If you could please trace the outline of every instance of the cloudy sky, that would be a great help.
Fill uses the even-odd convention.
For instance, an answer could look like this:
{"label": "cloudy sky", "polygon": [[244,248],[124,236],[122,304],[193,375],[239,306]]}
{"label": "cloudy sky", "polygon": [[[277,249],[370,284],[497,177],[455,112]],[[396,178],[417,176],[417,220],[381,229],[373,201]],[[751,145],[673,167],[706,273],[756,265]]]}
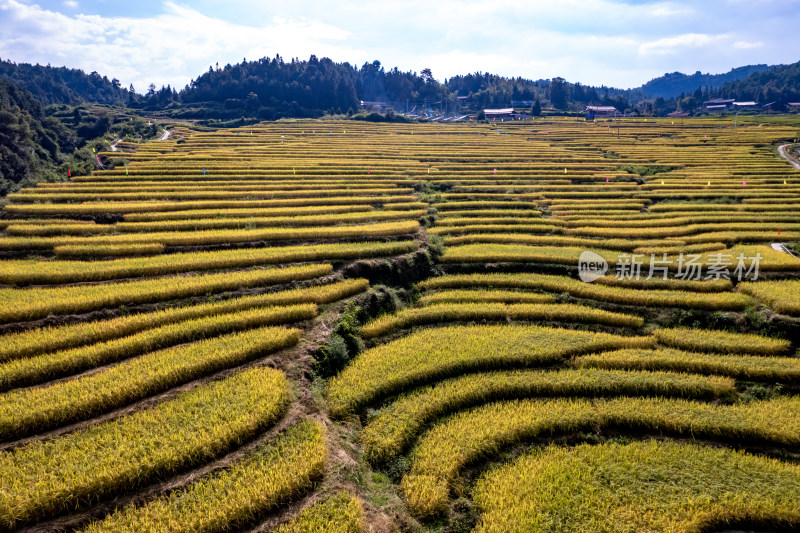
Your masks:
{"label": "cloudy sky", "polygon": [[621,1],[617,0],[371,0],[217,1],[145,0],[0,0],[0,59],[74,67],[118,78],[126,86],[132,82],[139,93],[151,83],[181,87],[213,65],[275,56],[307,58],[311,54],[359,65],[377,59],[385,66],[416,71],[429,67],[438,80],[460,73],[485,72],[538,79],[559,76],[586,84],[634,87],[668,71],[721,73],[739,65],[791,63],[800,60],[800,0]]}

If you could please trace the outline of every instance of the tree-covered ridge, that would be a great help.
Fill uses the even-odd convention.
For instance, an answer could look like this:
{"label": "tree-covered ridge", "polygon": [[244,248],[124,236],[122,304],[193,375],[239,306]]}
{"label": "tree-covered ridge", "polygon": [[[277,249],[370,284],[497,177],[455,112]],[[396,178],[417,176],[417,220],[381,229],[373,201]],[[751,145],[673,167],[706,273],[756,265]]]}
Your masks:
{"label": "tree-covered ridge", "polygon": [[47,115],[39,102],[26,90],[6,80],[0,79],[0,196],[4,195],[17,185],[33,183],[42,179],[55,177],[53,168],[64,161],[64,154],[69,154],[77,147],[78,139],[66,126],[58,120]]}
{"label": "tree-covered ridge", "polygon": [[727,83],[720,88],[719,93],[724,97],[742,100],[752,100],[763,103],[777,102],[784,105],[790,102],[800,102],[800,62],[774,67],[769,70],[752,74],[746,78],[740,80]]}
{"label": "tree-covered ridge", "polygon": [[109,80],[106,76],[102,76],[96,72],[86,74],[83,70],[64,67],[56,67],[16,63],[6,60],[0,60],[0,78],[8,79],[17,83],[26,89],[38,100],[45,105],[54,104],[69,104],[73,105],[83,101],[107,104],[125,104],[129,98],[129,91],[120,84],[119,80],[115,79]]}
{"label": "tree-covered ridge", "polygon": [[319,116],[328,111],[342,113],[358,110],[361,100],[386,103],[396,108],[405,107],[407,101],[415,102],[421,99],[440,100],[448,91],[434,79],[430,71],[421,73],[401,72],[396,68],[386,71],[378,61],[364,64],[361,68],[346,63],[336,63],[327,58],[319,59],[313,55],[307,61],[294,59],[287,63],[279,56],[251,61],[209,70],[190,83],[180,94],[181,102],[191,107],[210,103],[221,104],[233,116],[236,112],[268,119],[286,116],[301,117]]}
{"label": "tree-covered ridge", "polygon": [[672,98],[677,97],[682,93],[692,93],[698,88],[705,89],[712,88],[718,88],[727,83],[745,78],[754,73],[766,71],[773,68],[765,64],[758,64],[734,68],[726,73],[718,74],[702,73],[698,71],[690,75],[679,72],[667,73],[642,85],[639,90],[649,97],[655,97]]}

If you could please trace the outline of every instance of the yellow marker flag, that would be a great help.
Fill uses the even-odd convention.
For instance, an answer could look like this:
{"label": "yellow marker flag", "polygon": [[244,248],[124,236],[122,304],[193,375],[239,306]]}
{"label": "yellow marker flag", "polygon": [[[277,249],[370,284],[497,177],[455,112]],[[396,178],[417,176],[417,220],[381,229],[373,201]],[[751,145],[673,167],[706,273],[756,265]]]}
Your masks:
{"label": "yellow marker flag", "polygon": [[430,168],[428,168],[427,171],[428,174],[430,174]]}
{"label": "yellow marker flag", "polygon": [[707,185],[710,186],[711,184],[710,180],[709,182],[708,180]]}
{"label": "yellow marker flag", "polygon": [[296,175],[296,171],[294,167],[293,168],[293,174]]}
{"label": "yellow marker flag", "polygon": [[126,166],[125,171],[126,177],[128,174],[128,169]]}
{"label": "yellow marker flag", "polygon": [[661,185],[664,185],[664,180],[661,180]]}
{"label": "yellow marker flag", "polygon": [[564,168],[564,173],[567,174],[567,168]]}
{"label": "yellow marker flag", "polygon": [[788,184],[787,183],[786,179],[785,181],[784,179],[784,185]]}

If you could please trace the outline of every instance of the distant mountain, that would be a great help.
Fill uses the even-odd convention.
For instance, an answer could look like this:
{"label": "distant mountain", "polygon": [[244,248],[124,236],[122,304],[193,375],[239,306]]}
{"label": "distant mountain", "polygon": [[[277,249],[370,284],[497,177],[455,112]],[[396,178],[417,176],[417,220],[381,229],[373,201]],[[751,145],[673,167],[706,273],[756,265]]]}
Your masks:
{"label": "distant mountain", "polygon": [[743,79],[755,73],[767,71],[775,67],[763,64],[737,67],[724,74],[704,74],[699,71],[691,75],[684,74],[679,72],[667,73],[646,83],[637,89],[650,97],[658,97],[669,98],[676,97],[683,93],[688,94],[699,88],[703,90],[707,88],[717,89],[727,83]]}
{"label": "distant mountain", "polygon": [[111,80],[95,72],[88,74],[79,69],[75,69],[18,63],[0,59],[0,77],[10,80],[25,88],[41,103],[45,105],[54,104],[63,104],[74,105],[83,101],[92,103],[111,104],[126,104],[129,99],[129,90],[121,86],[119,81],[115,79]]}

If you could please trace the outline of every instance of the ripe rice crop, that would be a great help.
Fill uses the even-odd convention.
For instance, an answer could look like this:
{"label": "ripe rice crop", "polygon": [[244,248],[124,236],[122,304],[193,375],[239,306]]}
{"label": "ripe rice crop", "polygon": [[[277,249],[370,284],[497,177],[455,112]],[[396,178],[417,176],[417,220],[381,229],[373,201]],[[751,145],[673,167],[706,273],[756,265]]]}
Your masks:
{"label": "ripe rice crop", "polygon": [[[194,482],[186,487],[138,506],[130,506],[116,511],[103,520],[92,523],[82,531],[89,533],[132,531],[157,533],[168,530],[175,532],[206,532],[227,531],[250,524],[258,517],[309,490],[315,481],[322,477],[327,456],[324,427],[319,423],[306,420],[290,428],[273,442],[261,445],[253,452],[234,463],[230,468],[218,471]],[[337,516],[340,511],[347,511],[341,519],[361,517],[361,506],[352,503],[353,499],[342,495],[301,514],[303,522],[313,526],[327,523],[324,519],[328,513]]]}
{"label": "ripe rice crop", "polygon": [[[469,244],[461,246],[448,247],[439,260],[444,263],[459,263],[514,262],[549,263],[556,264],[578,265],[580,254],[586,249],[573,247],[559,247],[489,244]],[[619,254],[611,250],[599,249],[592,249],[611,264],[615,264]]]}
{"label": "ripe rice crop", "polygon": [[[475,374],[447,380],[402,396],[383,410],[362,430],[361,439],[369,460],[375,463],[384,463],[402,453],[426,425],[452,412],[493,401],[542,396],[582,396],[587,397],[627,395],[677,397],[692,399],[711,399],[735,395],[735,382],[731,378],[705,377],[667,372],[639,372],[590,370],[530,371],[506,371]],[[595,357],[590,355],[578,359]]]}
{"label": "ripe rice crop", "polygon": [[612,326],[639,328],[643,323],[642,318],[635,316],[601,310],[574,304],[531,303],[510,304],[479,302],[481,303],[441,303],[418,308],[410,308],[382,316],[365,324],[361,330],[362,337],[369,338],[380,336],[399,328],[420,325],[456,321],[505,320],[538,320],[604,324]]}
{"label": "ripe rice crop", "polygon": [[519,291],[487,290],[450,290],[448,291],[441,291],[422,296],[418,301],[418,305],[427,305],[445,303],[487,302],[510,303],[555,303],[555,296]]}
{"label": "ripe rice crop", "polygon": [[39,226],[25,225],[12,225],[5,231],[9,235],[20,236],[91,235],[125,233],[192,231],[215,229],[251,229],[263,227],[333,226],[342,224],[392,220],[405,220],[419,218],[427,214],[424,209],[414,211],[376,211],[299,216],[287,216],[269,217],[257,216],[230,218],[197,218],[173,220],[160,220],[145,222],[121,222],[111,225],[43,225]]}
{"label": "ripe rice crop", "polygon": [[368,196],[364,197],[354,196],[288,199],[258,200],[219,200],[175,202],[167,201],[137,202],[87,202],[79,204],[11,204],[4,207],[5,212],[21,215],[48,216],[53,215],[92,215],[112,213],[128,214],[133,213],[148,213],[168,211],[181,211],[195,209],[268,208],[343,205],[381,205],[393,203],[410,203],[418,201],[415,195],[406,196]]}
{"label": "ripe rice crop", "polygon": [[[471,209],[473,210],[453,211],[448,211],[445,217],[514,217],[518,219],[533,218],[541,217],[541,212],[537,210],[511,209]],[[443,218],[438,222],[441,223],[448,220],[448,218]],[[558,221],[552,219],[551,223],[557,223]]]}
{"label": "ripe rice crop", "polygon": [[366,279],[349,279],[338,282],[300,289],[293,289],[181,307],[170,307],[156,311],[91,322],[83,322],[61,326],[32,329],[0,336],[0,363],[10,360],[110,340],[140,332],[144,330],[187,320],[274,305],[288,305],[304,303],[324,304],[337,301],[367,290],[369,283]]}
{"label": "ripe rice crop", "polygon": [[708,292],[721,292],[729,290],[733,287],[732,281],[726,279],[692,280],[687,279],[654,277],[649,279],[644,278],[620,279],[615,276],[601,276],[592,283],[603,285],[623,287],[635,289],[665,289],[679,291]]}
{"label": "ripe rice crop", "polygon": [[774,459],[694,444],[652,441],[628,443],[585,444],[570,448],[553,446],[523,455],[509,464],[494,468],[480,479],[475,488],[474,499],[481,511],[481,519],[475,533],[484,533],[516,530],[537,533],[554,531],[554,524],[567,524],[574,531],[612,531],[620,533],[635,533],[645,531],[665,531],[684,533],[735,528],[737,524],[759,524],[770,529],[791,528],[800,526],[800,467]]}
{"label": "ripe rice crop", "polygon": [[53,246],[53,250],[56,256],[63,257],[110,257],[114,256],[118,257],[152,255],[156,255],[164,252],[164,245],[160,243],[144,243],[116,244],[86,244]]}
{"label": "ripe rice crop", "polygon": [[737,289],[756,298],[760,301],[768,305],[777,312],[789,315],[800,316],[800,280],[783,280],[779,281],[770,281],[748,282],[737,285]]}
{"label": "ripe rice crop", "polygon": [[789,340],[775,339],[753,334],[733,333],[716,330],[685,328],[659,328],[653,332],[659,343],[670,347],[705,352],[714,352],[726,354],[777,355],[786,354],[793,346]]}
{"label": "ripe rice crop", "polygon": [[686,372],[711,375],[728,376],[738,379],[751,380],[765,380],[789,382],[800,382],[800,358],[775,356],[761,357],[750,355],[725,355],[687,352],[673,349],[641,350],[617,350],[577,357],[571,363],[578,367],[631,370],[640,370]]}
{"label": "ripe rice crop", "polygon": [[169,211],[146,213],[136,213],[126,214],[123,220],[127,223],[137,223],[173,220],[225,218],[281,217],[324,215],[337,213],[341,214],[372,211],[372,207],[368,205],[336,205],[332,206],[314,206],[304,207],[298,206],[278,208],[221,209]]}
{"label": "ripe rice crop", "polygon": [[328,499],[318,502],[303,510],[298,516],[286,523],[274,528],[273,533],[304,533],[313,532],[336,533],[360,533],[365,530],[363,522],[364,516],[364,511],[360,500],[346,491],[342,491]]}
{"label": "ripe rice crop", "polygon": [[377,346],[359,354],[347,368],[329,381],[327,389],[329,409],[337,417],[386,396],[416,385],[472,371],[545,365],[560,361],[567,357],[602,350],[653,346],[654,339],[650,337],[626,337],[602,333],[524,325],[492,326],[451,326],[420,331],[386,344]]}
{"label": "ripe rice crop", "polygon": [[436,226],[428,229],[428,233],[434,235],[446,235],[464,233],[492,233],[501,232],[524,233],[560,233],[562,229],[558,226],[542,224],[509,224],[505,225],[497,224],[478,224],[474,225],[452,226]]}
{"label": "ripe rice crop", "polygon": [[330,264],[315,264],[304,266],[262,269],[193,276],[176,276],[110,284],[56,287],[52,288],[0,289],[0,323],[35,320],[53,314],[78,313],[109,307],[164,301],[248,287],[255,287],[313,278],[328,274],[333,270]]}
{"label": "ripe rice crop", "polygon": [[0,395],[0,440],[22,437],[100,414],[214,372],[222,370],[297,344],[301,330],[269,327],[222,336],[148,353],[88,375],[42,387],[19,389]]}
{"label": "ripe rice crop", "polygon": [[472,274],[474,275],[448,276],[433,278],[417,285],[420,289],[453,286],[472,286],[529,288],[561,293],[565,292],[577,298],[584,298],[625,305],[658,306],[692,308],[714,310],[729,310],[744,309],[752,300],[733,293],[723,293],[711,294],[676,290],[636,289],[583,282],[569,277],[539,274]]}
{"label": "ripe rice crop", "polygon": [[327,260],[345,260],[403,254],[416,250],[418,246],[416,240],[384,243],[367,242],[344,244],[322,244],[314,246],[298,246],[178,253],[153,257],[84,262],[80,261],[54,261],[46,262],[27,260],[11,260],[0,262],[0,283],[17,284],[33,284],[72,283],[82,281],[101,281],[132,277],[157,276],[186,272],[235,268],[297,262]]}
{"label": "ripe rice crop", "polygon": [[[179,201],[210,200],[219,199],[223,200],[240,198],[249,199],[308,198],[316,198],[335,197],[354,192],[347,189],[327,189],[305,190],[301,189],[285,190],[232,190],[216,191],[212,190],[160,191],[150,189],[147,193],[148,200],[175,200]],[[141,192],[104,192],[84,193],[71,191],[67,192],[52,192],[48,189],[36,194],[21,193],[13,193],[8,195],[9,200],[20,203],[35,202],[60,202],[117,201],[122,202],[139,200],[142,196]],[[409,188],[373,188],[369,189],[357,189],[357,193],[363,195],[376,195],[409,194],[413,190]]]}
{"label": "ripe rice crop", "polygon": [[16,387],[40,383],[156,350],[212,336],[269,325],[291,323],[314,318],[317,314],[316,304],[300,304],[292,306],[260,308],[194,319],[145,330],[135,334],[101,343],[70,349],[47,353],[29,358],[15,359],[0,365],[0,390],[4,391]]}
{"label": "ripe rice crop", "polygon": [[267,367],[258,367],[183,393],[174,399],[145,410],[50,440],[32,442],[0,454],[0,518],[3,528],[12,529],[61,513],[79,510],[123,491],[139,487],[210,460],[251,438],[274,422],[286,409],[290,396],[289,384],[283,372]]}
{"label": "ripe rice crop", "polygon": [[417,516],[426,517],[440,513],[447,503],[451,482],[463,467],[481,458],[495,454],[503,447],[535,438],[584,431],[593,431],[605,427],[644,431],[653,430],[680,435],[794,446],[800,444],[800,398],[784,397],[778,399],[754,403],[725,406],[670,399],[649,399],[627,398],[602,400],[524,400],[494,403],[456,414],[433,428],[420,439],[411,454],[412,462],[411,470],[402,480],[402,489],[410,510]]}
{"label": "ripe rice crop", "polygon": [[481,233],[477,234],[446,237],[444,241],[445,245],[452,246],[463,244],[480,243],[515,244],[580,247],[592,249],[600,245],[609,250],[621,250],[630,251],[643,246],[661,246],[668,245],[672,247],[683,244],[683,241],[667,240],[643,240],[609,239],[600,240],[580,237],[574,237],[559,235],[532,235],[513,233]]}
{"label": "ripe rice crop", "polygon": [[0,250],[14,251],[36,249],[47,249],[58,247],[62,249],[62,255],[67,255],[66,251],[84,250],[87,248],[71,249],[67,246],[120,246],[129,244],[154,242],[169,246],[186,246],[209,245],[279,240],[293,240],[393,236],[414,233],[419,230],[419,223],[415,221],[401,221],[366,225],[296,228],[263,228],[259,229],[182,231],[81,237],[66,236],[60,237],[16,237],[0,238]]}

